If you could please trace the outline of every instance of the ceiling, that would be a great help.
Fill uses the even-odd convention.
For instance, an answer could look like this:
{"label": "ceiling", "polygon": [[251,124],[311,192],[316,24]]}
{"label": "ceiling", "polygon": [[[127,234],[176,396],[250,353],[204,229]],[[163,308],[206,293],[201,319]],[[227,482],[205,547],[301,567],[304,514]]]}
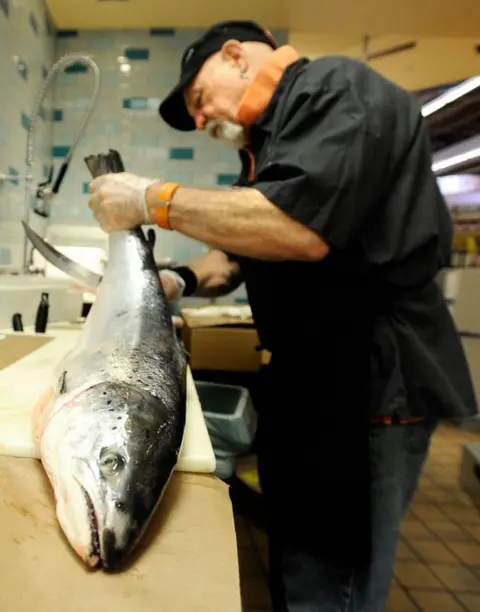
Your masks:
{"label": "ceiling", "polygon": [[253,19],[272,29],[279,28],[347,35],[378,35],[407,32],[411,35],[442,36],[479,36],[480,5],[477,0],[388,0],[388,9],[380,10],[379,0],[243,0],[237,3],[229,3],[222,0],[184,0],[178,3],[153,0],[45,0],[56,26],[63,29],[139,29],[157,27],[206,27],[217,21],[228,19]]}
{"label": "ceiling", "polygon": [[[466,95],[454,103],[433,114],[426,119],[432,134],[432,142],[434,150],[438,150],[452,145],[459,141],[472,137],[480,133],[480,89]],[[443,86],[432,90],[421,92],[417,94],[423,104],[448,90],[448,86]]]}
{"label": "ceiling", "polygon": [[[480,133],[480,89],[476,89],[463,97],[425,118],[431,137],[432,148],[435,153],[445,149],[451,149],[453,154],[459,153],[459,144],[469,140],[473,142]],[[440,95],[457,83],[453,83],[432,89],[416,92],[422,104],[426,103]],[[480,174],[480,159],[466,163],[462,169],[471,173]],[[475,144],[475,149],[480,145]]]}

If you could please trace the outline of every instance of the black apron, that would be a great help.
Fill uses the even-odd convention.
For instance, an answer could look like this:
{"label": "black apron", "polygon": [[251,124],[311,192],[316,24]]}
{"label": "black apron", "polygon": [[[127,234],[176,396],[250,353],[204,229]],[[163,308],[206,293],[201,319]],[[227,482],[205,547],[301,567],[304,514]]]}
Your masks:
{"label": "black apron", "polygon": [[[302,311],[300,302],[292,295],[279,295],[279,275],[292,281],[298,277],[301,292],[302,274],[314,272],[315,268],[293,263],[277,266],[263,262],[255,262],[254,268],[243,265],[242,270],[262,345],[272,351],[272,358],[265,374],[262,406],[258,406],[259,424],[256,444],[258,456],[259,474],[270,533],[274,540],[294,551],[310,548],[325,561],[362,566],[370,561],[370,490],[369,451],[370,418],[368,397],[373,319],[371,304],[364,299],[369,290],[361,283],[344,283],[328,286],[318,284],[326,293],[317,296],[325,319],[304,310],[320,307],[315,297],[304,304]],[[309,283],[317,282],[310,276]]]}

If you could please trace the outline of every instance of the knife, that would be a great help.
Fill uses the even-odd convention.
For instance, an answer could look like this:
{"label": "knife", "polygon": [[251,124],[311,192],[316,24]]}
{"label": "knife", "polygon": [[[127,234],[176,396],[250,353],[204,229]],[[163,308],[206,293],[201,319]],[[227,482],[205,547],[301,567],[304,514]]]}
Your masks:
{"label": "knife", "polygon": [[72,260],[68,257],[60,252],[48,243],[23,221],[22,222],[23,228],[28,238],[38,252],[50,263],[58,269],[85,285],[94,289],[97,288],[102,279],[102,275],[92,271],[80,264]]}

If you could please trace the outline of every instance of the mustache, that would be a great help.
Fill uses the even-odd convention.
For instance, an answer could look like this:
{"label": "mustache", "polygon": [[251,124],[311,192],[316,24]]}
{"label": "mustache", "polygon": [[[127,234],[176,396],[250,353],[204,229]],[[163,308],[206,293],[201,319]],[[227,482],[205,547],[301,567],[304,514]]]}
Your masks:
{"label": "mustache", "polygon": [[226,143],[235,148],[242,148],[246,143],[246,135],[244,127],[238,124],[228,120],[211,120],[206,123],[205,130],[208,132],[209,136],[217,140],[221,140]]}

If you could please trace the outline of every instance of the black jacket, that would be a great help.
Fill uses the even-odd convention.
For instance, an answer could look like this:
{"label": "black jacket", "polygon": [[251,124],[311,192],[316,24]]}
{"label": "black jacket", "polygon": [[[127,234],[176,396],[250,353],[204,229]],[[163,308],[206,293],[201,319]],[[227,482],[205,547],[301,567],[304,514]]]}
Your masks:
{"label": "black jacket", "polygon": [[[240,152],[243,170],[236,184],[252,186],[283,211],[320,234],[330,244],[331,252],[321,263],[271,262],[233,256],[239,262],[261,342],[271,350],[282,371],[296,372],[303,384],[322,384],[323,408],[318,411],[329,412],[353,400],[344,389],[345,384],[362,385],[367,377],[369,411],[375,416],[398,414],[402,417],[467,417],[477,413],[475,395],[461,342],[435,277],[449,263],[452,234],[451,217],[433,174],[430,141],[417,99],[361,62],[342,57],[328,57],[312,61],[302,58],[287,67],[265,111],[251,128],[251,152]],[[252,177],[251,155],[256,161]]]}

